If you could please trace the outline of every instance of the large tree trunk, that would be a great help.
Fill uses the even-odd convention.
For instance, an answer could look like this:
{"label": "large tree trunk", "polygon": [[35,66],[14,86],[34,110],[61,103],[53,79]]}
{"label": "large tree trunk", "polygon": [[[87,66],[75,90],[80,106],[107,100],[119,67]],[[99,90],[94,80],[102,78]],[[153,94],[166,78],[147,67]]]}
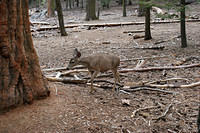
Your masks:
{"label": "large tree trunk", "polygon": [[181,16],[180,20],[181,18],[181,27],[180,25],[181,29],[180,28],[181,32],[181,47],[183,48],[187,47],[186,31],[185,24],[185,0],[181,0],[180,3],[181,1],[181,8],[180,15],[181,13],[180,17]]}
{"label": "large tree trunk", "polygon": [[0,28],[1,26],[0,35],[0,92],[0,111],[7,109],[11,107],[26,103],[32,103],[34,99],[42,98],[49,95],[49,89],[47,81],[43,76],[40,67],[38,57],[34,48],[31,34],[30,29],[30,25],[28,11],[28,0],[0,0]]}

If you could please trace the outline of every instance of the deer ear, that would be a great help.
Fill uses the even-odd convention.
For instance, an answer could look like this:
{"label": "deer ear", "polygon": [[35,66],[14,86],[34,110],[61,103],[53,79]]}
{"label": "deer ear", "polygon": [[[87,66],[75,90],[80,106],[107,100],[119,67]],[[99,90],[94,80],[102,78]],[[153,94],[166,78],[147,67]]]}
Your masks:
{"label": "deer ear", "polygon": [[79,49],[75,48],[73,56],[78,58],[82,55],[81,54],[78,50]]}

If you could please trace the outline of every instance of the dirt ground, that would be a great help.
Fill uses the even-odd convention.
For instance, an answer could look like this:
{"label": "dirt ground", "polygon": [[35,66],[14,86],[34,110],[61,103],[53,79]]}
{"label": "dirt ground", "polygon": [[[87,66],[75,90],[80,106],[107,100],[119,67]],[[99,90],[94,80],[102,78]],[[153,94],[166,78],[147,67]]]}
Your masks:
{"label": "dirt ground", "polygon": [[[0,133],[196,133],[197,129],[196,123],[198,108],[200,104],[200,87],[184,88],[168,88],[164,89],[175,93],[174,94],[147,90],[141,90],[128,93],[119,92],[118,94],[113,93],[110,89],[106,89],[96,88],[97,91],[93,94],[89,94],[90,86],[74,84],[65,84],[57,82],[49,82],[51,93],[50,97],[37,101],[30,105],[21,106],[6,113],[0,116]],[[200,22],[187,23],[188,47],[184,49],[180,48],[180,38],[171,39],[172,38],[180,35],[178,23],[170,24],[160,24],[152,25],[152,35],[153,39],[150,41],[145,41],[142,39],[133,40],[133,34],[122,33],[125,31],[144,30],[144,25],[133,25],[117,27],[105,27],[88,30],[84,27],[66,29],[69,36],[61,37],[57,30],[46,31],[42,32],[33,32],[33,41],[39,57],[42,69],[49,68],[63,67],[67,66],[69,60],[72,56],[74,48],[79,48],[83,56],[100,52],[111,53],[119,56],[121,60],[139,58],[158,56],[165,56],[165,58],[154,58],[145,60],[144,68],[154,66],[172,66],[185,59],[190,58],[181,65],[200,63]],[[169,70],[125,73],[121,75],[121,84],[131,85],[141,81],[156,81],[174,78],[182,78],[182,80],[175,80],[167,82],[178,85],[183,84],[188,84],[200,81],[200,71],[198,66],[193,68]],[[125,18],[120,16],[121,8],[112,6],[111,10],[106,10],[102,12],[100,21],[84,22],[84,14],[82,10],[64,11],[66,23],[83,23],[131,21],[143,21],[144,17],[140,18],[134,15],[134,7],[128,7],[128,17]],[[165,47],[161,49],[154,50],[150,49],[138,49],[134,46],[148,45],[165,39],[170,39],[169,41],[159,44]],[[139,60],[121,62],[121,66],[126,66],[126,68],[134,68]],[[190,14],[196,14],[200,16],[199,12],[194,12],[200,9],[200,4],[191,5]],[[45,20],[53,24],[57,18],[50,18]],[[130,105],[122,104],[123,99],[130,100]],[[104,77],[103,80],[113,81],[113,77]],[[85,76],[85,73],[81,73],[77,76]],[[50,74],[54,72],[49,73],[45,72],[44,75]],[[134,116],[133,111],[138,110]],[[136,33],[142,35],[145,33]],[[163,115],[161,119],[157,118]],[[73,20],[73,22],[67,21],[68,20]]]}

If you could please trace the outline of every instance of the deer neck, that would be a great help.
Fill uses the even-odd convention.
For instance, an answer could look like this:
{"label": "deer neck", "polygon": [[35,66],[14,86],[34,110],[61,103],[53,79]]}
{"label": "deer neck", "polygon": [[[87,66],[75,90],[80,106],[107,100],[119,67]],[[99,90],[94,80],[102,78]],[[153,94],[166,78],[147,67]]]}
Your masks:
{"label": "deer neck", "polygon": [[89,63],[90,61],[88,57],[83,57],[79,59],[79,65],[82,65],[86,67],[89,67]]}

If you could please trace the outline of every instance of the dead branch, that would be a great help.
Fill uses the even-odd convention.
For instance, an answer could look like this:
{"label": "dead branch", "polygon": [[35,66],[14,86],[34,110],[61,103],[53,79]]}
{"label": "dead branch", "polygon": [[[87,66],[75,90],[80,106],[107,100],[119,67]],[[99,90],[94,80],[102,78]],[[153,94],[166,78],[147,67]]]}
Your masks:
{"label": "dead branch", "polygon": [[143,87],[137,88],[140,86],[137,87],[125,86],[122,88],[124,91],[131,92],[139,91],[143,90],[156,91],[164,93],[173,94],[177,93],[175,92],[164,90],[159,89],[155,88],[151,88]]}
{"label": "dead branch", "polygon": [[175,79],[175,81],[179,80],[190,81],[188,79],[184,78],[168,78],[170,79],[159,80],[150,82],[146,82],[145,84],[147,84],[148,83],[148,84],[161,83],[165,83],[169,81],[174,81]]}
{"label": "dead branch", "polygon": [[140,111],[150,109],[157,108],[161,106],[149,106],[151,107],[139,108],[134,111],[133,111],[131,116],[132,118],[135,117],[136,113],[138,113]]}
{"label": "dead branch", "polygon": [[60,74],[62,75],[60,76],[64,76],[74,73],[86,72],[90,72],[86,69],[82,69],[78,70],[69,70]]}
{"label": "dead branch", "polygon": [[40,25],[50,25],[50,23],[48,22],[36,21],[30,21],[31,25],[35,24]]}
{"label": "dead branch", "polygon": [[162,58],[167,58],[171,56],[153,56],[151,57],[147,57],[137,58],[127,59],[121,60],[121,62],[130,61],[143,60],[147,59],[151,59]]}
{"label": "dead branch", "polygon": [[164,88],[190,88],[200,86],[200,81],[198,82],[193,83],[186,85],[181,85],[167,84],[163,85],[153,84],[147,84],[144,86],[151,87]]}
{"label": "dead branch", "polygon": [[[132,25],[142,25],[145,23],[143,22],[121,22],[119,23],[103,23],[87,24],[71,24],[65,25],[65,28],[84,27],[82,26],[91,27],[112,27],[117,26]],[[163,21],[153,21],[150,23],[155,24],[161,24],[174,23],[178,23],[181,21],[179,20],[165,20]],[[56,26],[45,26],[41,27],[35,30],[38,31],[43,31],[48,30],[57,29],[60,27]],[[186,22],[200,22],[200,19],[187,19]]]}
{"label": "dead branch", "polygon": [[159,120],[164,118],[167,114],[172,106],[172,103],[170,103],[168,107],[167,107],[165,111],[162,115],[158,117],[153,119],[154,120]]}
{"label": "dead branch", "polygon": [[145,45],[141,46],[143,45],[138,46],[134,46],[134,48],[139,49],[150,49],[157,50],[161,50],[165,48],[164,46],[160,46],[149,44]]}
{"label": "dead branch", "polygon": [[75,79],[63,78],[47,77],[46,77],[48,81],[57,82],[62,82],[66,84],[67,83],[81,84],[86,84],[87,82],[87,80],[80,79],[82,80],[78,79]]}
{"label": "dead branch", "polygon": [[[67,84],[84,84],[91,85],[91,83],[86,83],[89,81],[82,79],[75,79],[61,78],[50,77],[46,77],[48,81],[57,82],[61,82]],[[104,85],[93,84],[94,87],[97,87],[105,89],[112,89],[112,86]],[[109,83],[111,82],[106,82]]]}
{"label": "dead branch", "polygon": [[161,70],[170,70],[174,69],[189,68],[196,67],[200,67],[200,63],[198,64],[192,64],[188,65],[174,66],[159,67],[151,67],[145,68],[141,68],[135,69],[137,68],[131,69],[125,69],[119,70],[120,73],[135,72],[144,72],[148,71]]}
{"label": "dead branch", "polygon": [[43,69],[41,70],[45,72],[52,71],[57,71],[66,70],[66,67],[62,67],[58,68],[51,68],[47,69]]}
{"label": "dead branch", "polygon": [[125,31],[122,33],[137,33],[146,32],[143,30],[137,30],[133,31]]}

